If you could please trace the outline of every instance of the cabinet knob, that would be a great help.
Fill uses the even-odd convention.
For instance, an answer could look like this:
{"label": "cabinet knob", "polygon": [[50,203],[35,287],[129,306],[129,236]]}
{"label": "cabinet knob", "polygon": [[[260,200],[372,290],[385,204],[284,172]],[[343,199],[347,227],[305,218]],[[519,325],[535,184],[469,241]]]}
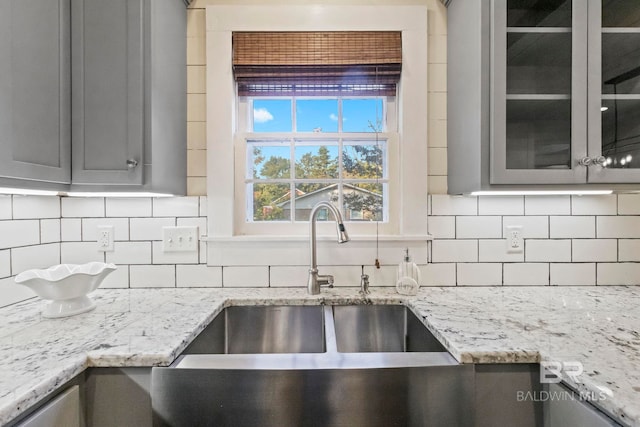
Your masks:
{"label": "cabinet knob", "polygon": [[598,165],[602,167],[606,167],[607,163],[607,160],[603,155],[595,157],[590,157],[586,156],[578,160],[578,165],[589,167],[589,166]]}
{"label": "cabinet knob", "polygon": [[128,169],[133,169],[138,166],[138,161],[134,159],[128,159],[126,162]]}

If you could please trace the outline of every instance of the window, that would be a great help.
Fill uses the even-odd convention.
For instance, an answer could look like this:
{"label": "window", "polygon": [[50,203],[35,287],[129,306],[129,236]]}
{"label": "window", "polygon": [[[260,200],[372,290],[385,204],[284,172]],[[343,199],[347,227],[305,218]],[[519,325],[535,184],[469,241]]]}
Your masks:
{"label": "window", "polygon": [[[372,6],[210,5],[207,9],[207,112],[208,264],[213,265],[303,265],[308,262],[307,244],[308,222],[296,220],[296,206],[300,208],[299,196],[302,189],[297,183],[317,178],[296,178],[295,164],[308,152],[317,156],[324,145],[328,158],[338,159],[337,176],[326,176],[313,183],[322,184],[326,195],[328,184],[342,185],[342,210],[349,221],[348,230],[353,242],[322,253],[323,262],[344,265],[360,265],[371,262],[373,245],[358,242],[380,238],[380,249],[394,253],[407,245],[424,252],[424,241],[427,235],[427,68],[427,8],[423,6]],[[366,111],[361,103],[374,96],[368,92],[365,97],[353,86],[348,93],[331,90],[318,98],[296,89],[287,93],[266,91],[249,95],[238,95],[238,84],[234,79],[232,41],[234,32],[303,31],[372,31],[401,31],[403,60],[402,74],[395,98],[385,93],[382,106],[387,126],[377,134],[379,147],[384,149],[380,181],[388,189],[375,192],[366,187],[373,184],[368,178],[340,175],[340,157],[346,152],[355,156],[361,146],[371,148],[376,145],[376,134],[356,127],[353,110]],[[254,220],[254,207],[259,206],[260,214],[268,215],[277,201],[283,209],[288,206],[275,198],[264,204],[248,204],[255,188],[265,184],[278,184],[282,195],[294,196],[287,219]],[[301,108],[321,99],[338,104],[337,121],[328,121],[322,124],[304,123],[305,112]],[[366,217],[372,213],[353,204],[344,206],[350,192],[375,197],[383,196],[382,221],[371,221]],[[252,148],[271,147],[269,157],[281,157],[271,174],[276,178],[271,182],[256,164]],[[319,235],[328,235],[333,232],[333,223],[319,224]],[[275,108],[290,111],[289,115],[274,114]],[[256,117],[265,121],[256,124]],[[373,166],[380,168],[377,159]]]}
{"label": "window", "polygon": [[[365,97],[359,98],[325,97],[303,98],[253,98],[241,100],[248,104],[249,116],[246,125],[249,131],[245,139],[246,155],[246,173],[245,182],[247,198],[246,221],[252,222],[271,221],[295,222],[308,221],[311,208],[320,201],[329,201],[338,207],[347,221],[388,221],[389,201],[388,192],[389,172],[388,168],[387,129],[385,117],[386,97]],[[320,212],[322,218],[326,219],[326,212]]]}

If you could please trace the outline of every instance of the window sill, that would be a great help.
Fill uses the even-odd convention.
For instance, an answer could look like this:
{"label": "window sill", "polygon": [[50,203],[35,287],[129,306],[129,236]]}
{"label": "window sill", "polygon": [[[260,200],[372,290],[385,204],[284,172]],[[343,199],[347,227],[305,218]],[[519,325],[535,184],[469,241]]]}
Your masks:
{"label": "window sill", "polygon": [[[307,242],[309,239],[309,235],[300,235],[296,236],[292,235],[277,236],[269,235],[240,235],[236,236],[202,236],[200,240],[208,242],[294,242],[303,241]],[[425,235],[380,235],[377,239],[375,235],[350,235],[351,241],[362,242],[374,242],[377,240],[383,242],[402,242],[406,241],[417,242],[421,241],[425,242],[433,240],[433,236],[429,234]],[[331,241],[336,239],[333,235],[316,236],[318,241]]]}

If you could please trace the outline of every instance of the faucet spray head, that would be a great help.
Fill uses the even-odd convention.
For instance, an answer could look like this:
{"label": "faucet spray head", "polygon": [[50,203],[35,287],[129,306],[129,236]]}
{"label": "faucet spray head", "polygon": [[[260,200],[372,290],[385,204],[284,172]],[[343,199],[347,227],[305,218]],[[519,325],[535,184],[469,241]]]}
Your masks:
{"label": "faucet spray head", "polygon": [[347,231],[343,223],[341,222],[337,222],[338,238],[338,243],[345,243],[349,241],[350,239],[348,235]]}

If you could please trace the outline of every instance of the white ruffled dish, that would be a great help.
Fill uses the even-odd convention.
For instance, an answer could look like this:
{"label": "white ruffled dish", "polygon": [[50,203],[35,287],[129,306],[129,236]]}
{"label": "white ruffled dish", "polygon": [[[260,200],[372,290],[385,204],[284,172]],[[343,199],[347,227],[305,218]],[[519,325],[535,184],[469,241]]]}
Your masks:
{"label": "white ruffled dish", "polygon": [[15,282],[28,287],[43,299],[50,301],[42,312],[43,317],[50,318],[55,318],[71,316],[93,310],[96,306],[94,301],[89,298],[87,294],[97,289],[106,276],[117,268],[114,264],[108,264],[100,262],[92,262],[80,265],[72,264],[61,264],[45,269],[34,269],[25,271],[15,276]]}

